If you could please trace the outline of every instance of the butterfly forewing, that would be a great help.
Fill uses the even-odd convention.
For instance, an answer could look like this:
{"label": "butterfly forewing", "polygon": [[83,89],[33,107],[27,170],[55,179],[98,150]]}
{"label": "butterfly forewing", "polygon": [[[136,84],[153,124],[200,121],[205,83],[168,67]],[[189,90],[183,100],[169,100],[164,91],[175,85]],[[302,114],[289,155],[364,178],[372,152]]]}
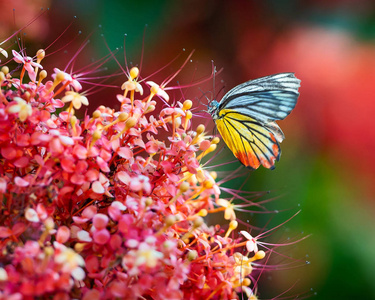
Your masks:
{"label": "butterfly forewing", "polygon": [[219,104],[219,110],[226,108],[227,109],[232,109],[263,122],[268,122],[276,120],[282,120],[292,111],[296,104],[296,101],[299,95],[298,90],[301,81],[295,77],[293,73],[282,73],[279,74],[268,76],[246,82],[234,88],[223,97]]}
{"label": "butterfly forewing", "polygon": [[225,95],[214,110],[213,108],[212,114],[218,129],[225,142],[234,154],[245,166],[256,169],[261,165],[267,168],[273,169],[275,161],[279,160],[281,152],[279,143],[283,140],[284,136],[280,128],[274,121],[284,119],[292,111],[296,104],[299,94],[298,89],[300,85],[300,80],[295,77],[293,73],[282,73],[260,78],[246,82],[234,88]]}

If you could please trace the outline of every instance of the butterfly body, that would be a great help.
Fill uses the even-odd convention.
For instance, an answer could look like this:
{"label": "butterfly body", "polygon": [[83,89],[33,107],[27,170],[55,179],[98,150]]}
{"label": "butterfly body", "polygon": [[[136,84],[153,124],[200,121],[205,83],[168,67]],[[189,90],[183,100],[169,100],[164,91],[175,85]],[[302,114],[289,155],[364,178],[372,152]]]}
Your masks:
{"label": "butterfly body", "polygon": [[220,102],[214,100],[209,103],[208,110],[216,124],[218,130],[226,144],[237,158],[246,166],[253,169],[257,169],[261,165],[270,169],[274,168],[275,161],[279,160],[281,153],[280,144],[285,136],[275,121],[284,119],[292,111],[296,104],[299,94],[298,89],[300,85],[300,80],[295,77],[293,73],[282,73],[264,77],[249,81],[237,86],[224,95]]}

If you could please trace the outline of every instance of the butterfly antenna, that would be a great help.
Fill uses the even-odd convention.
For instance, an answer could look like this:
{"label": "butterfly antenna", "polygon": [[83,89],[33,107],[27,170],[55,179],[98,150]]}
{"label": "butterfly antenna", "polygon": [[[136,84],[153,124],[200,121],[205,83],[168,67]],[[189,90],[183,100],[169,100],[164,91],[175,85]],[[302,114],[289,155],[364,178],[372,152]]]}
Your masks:
{"label": "butterfly antenna", "polygon": [[218,92],[216,96],[217,96],[225,89],[225,85],[223,85]]}
{"label": "butterfly antenna", "polygon": [[211,63],[212,61],[213,76],[213,95],[215,95],[215,81],[216,69],[216,65],[215,67],[214,62],[212,59]]}
{"label": "butterfly antenna", "polygon": [[[203,96],[207,99],[208,103],[211,101],[206,95],[206,91],[205,93],[199,86],[198,88],[202,94],[202,96]],[[198,99],[200,104],[202,104],[200,100],[201,98],[201,97]]]}

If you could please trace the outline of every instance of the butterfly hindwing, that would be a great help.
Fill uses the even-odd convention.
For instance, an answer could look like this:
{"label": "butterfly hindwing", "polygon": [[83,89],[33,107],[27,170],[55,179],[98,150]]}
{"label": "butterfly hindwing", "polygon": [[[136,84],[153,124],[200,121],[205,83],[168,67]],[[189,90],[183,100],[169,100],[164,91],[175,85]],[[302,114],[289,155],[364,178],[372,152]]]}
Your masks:
{"label": "butterfly hindwing", "polygon": [[275,161],[279,159],[281,153],[279,144],[273,132],[255,119],[239,113],[233,110],[225,110],[220,110],[220,118],[215,121],[219,132],[230,149],[239,160],[247,167],[256,169],[261,165],[267,168],[273,169]]}

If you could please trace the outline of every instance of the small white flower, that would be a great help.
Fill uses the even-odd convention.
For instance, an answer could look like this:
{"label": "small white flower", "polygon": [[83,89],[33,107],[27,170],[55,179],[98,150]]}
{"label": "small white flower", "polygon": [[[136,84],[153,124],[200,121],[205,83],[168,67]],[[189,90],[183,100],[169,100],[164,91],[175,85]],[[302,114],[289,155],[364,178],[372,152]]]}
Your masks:
{"label": "small white flower", "polygon": [[32,115],[32,108],[30,104],[28,103],[23,99],[19,97],[14,97],[14,100],[18,103],[14,105],[12,105],[8,108],[8,112],[11,113],[18,113],[18,116],[21,121],[24,122],[28,117]]}

